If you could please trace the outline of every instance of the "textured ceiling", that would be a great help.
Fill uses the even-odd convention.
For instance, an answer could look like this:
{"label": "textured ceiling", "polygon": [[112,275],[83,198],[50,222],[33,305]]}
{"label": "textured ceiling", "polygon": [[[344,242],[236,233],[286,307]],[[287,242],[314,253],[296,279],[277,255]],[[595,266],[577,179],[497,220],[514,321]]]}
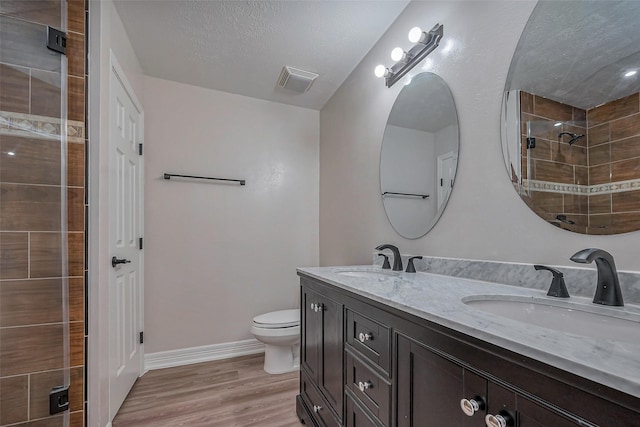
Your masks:
{"label": "textured ceiling", "polygon": [[[257,98],[319,110],[333,94],[406,6],[409,0],[326,0],[322,1],[302,0],[219,1],[213,0],[115,0],[116,7],[146,75]],[[320,74],[308,92],[301,94],[278,87],[277,80],[284,65]]]}
{"label": "textured ceiling", "polygon": [[[574,106],[586,109],[620,98],[640,90],[640,1],[583,1],[542,1],[536,6],[519,42],[509,73],[506,90],[520,89]],[[631,69],[639,70],[633,78],[624,78],[622,74]]]}

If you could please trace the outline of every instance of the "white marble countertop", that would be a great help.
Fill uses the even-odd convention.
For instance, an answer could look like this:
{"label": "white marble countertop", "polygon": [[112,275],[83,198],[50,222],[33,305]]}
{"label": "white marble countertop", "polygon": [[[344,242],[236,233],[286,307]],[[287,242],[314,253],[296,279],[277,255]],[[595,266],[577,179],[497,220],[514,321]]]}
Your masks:
{"label": "white marble countertop", "polygon": [[[640,306],[628,304],[624,307],[606,307],[593,304],[589,298],[573,297],[567,300],[547,296],[544,291],[460,278],[424,273],[391,272],[374,266],[351,266],[347,267],[323,267],[299,268],[298,272],[411,314],[526,356],[640,398],[640,342],[626,342],[561,332],[513,320],[477,309],[462,302],[485,296],[489,299],[532,298],[549,300],[553,305],[578,304],[590,311],[626,318],[640,323]],[[351,277],[343,273],[366,271],[384,272],[390,274],[381,278],[373,277]]]}

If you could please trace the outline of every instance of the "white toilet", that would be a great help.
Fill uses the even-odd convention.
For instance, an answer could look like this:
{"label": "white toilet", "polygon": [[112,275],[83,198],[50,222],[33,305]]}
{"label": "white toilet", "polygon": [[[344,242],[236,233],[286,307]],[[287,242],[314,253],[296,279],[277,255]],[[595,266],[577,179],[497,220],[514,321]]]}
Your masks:
{"label": "white toilet", "polygon": [[264,369],[267,373],[276,374],[291,372],[299,369],[300,315],[300,309],[291,309],[271,312],[254,317],[250,331],[257,339],[265,344],[265,354]]}

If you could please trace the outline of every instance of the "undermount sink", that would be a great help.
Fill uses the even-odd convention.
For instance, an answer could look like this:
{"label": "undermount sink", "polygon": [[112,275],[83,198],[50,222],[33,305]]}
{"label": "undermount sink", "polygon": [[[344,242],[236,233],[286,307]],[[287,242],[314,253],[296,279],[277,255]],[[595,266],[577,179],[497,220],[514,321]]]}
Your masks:
{"label": "undermount sink", "polygon": [[635,343],[640,343],[640,315],[634,313],[624,312],[614,313],[620,310],[595,305],[591,307],[583,304],[564,301],[555,302],[544,299],[507,296],[484,296],[480,297],[469,297],[462,299],[465,304],[476,309],[521,322],[558,331],[596,338]]}
{"label": "undermount sink", "polygon": [[379,279],[384,279],[392,277],[395,277],[395,275],[389,272],[378,271],[364,270],[350,270],[346,271],[340,271],[337,273],[344,276],[360,278]]}

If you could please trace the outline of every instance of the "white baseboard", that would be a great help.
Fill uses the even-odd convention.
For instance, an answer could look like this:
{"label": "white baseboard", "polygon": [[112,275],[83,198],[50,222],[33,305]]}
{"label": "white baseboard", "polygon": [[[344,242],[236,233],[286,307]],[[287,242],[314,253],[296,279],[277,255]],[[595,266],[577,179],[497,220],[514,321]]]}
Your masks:
{"label": "white baseboard", "polygon": [[229,358],[260,353],[264,353],[264,344],[255,339],[249,339],[247,340],[181,349],[145,354],[145,371],[185,365]]}

